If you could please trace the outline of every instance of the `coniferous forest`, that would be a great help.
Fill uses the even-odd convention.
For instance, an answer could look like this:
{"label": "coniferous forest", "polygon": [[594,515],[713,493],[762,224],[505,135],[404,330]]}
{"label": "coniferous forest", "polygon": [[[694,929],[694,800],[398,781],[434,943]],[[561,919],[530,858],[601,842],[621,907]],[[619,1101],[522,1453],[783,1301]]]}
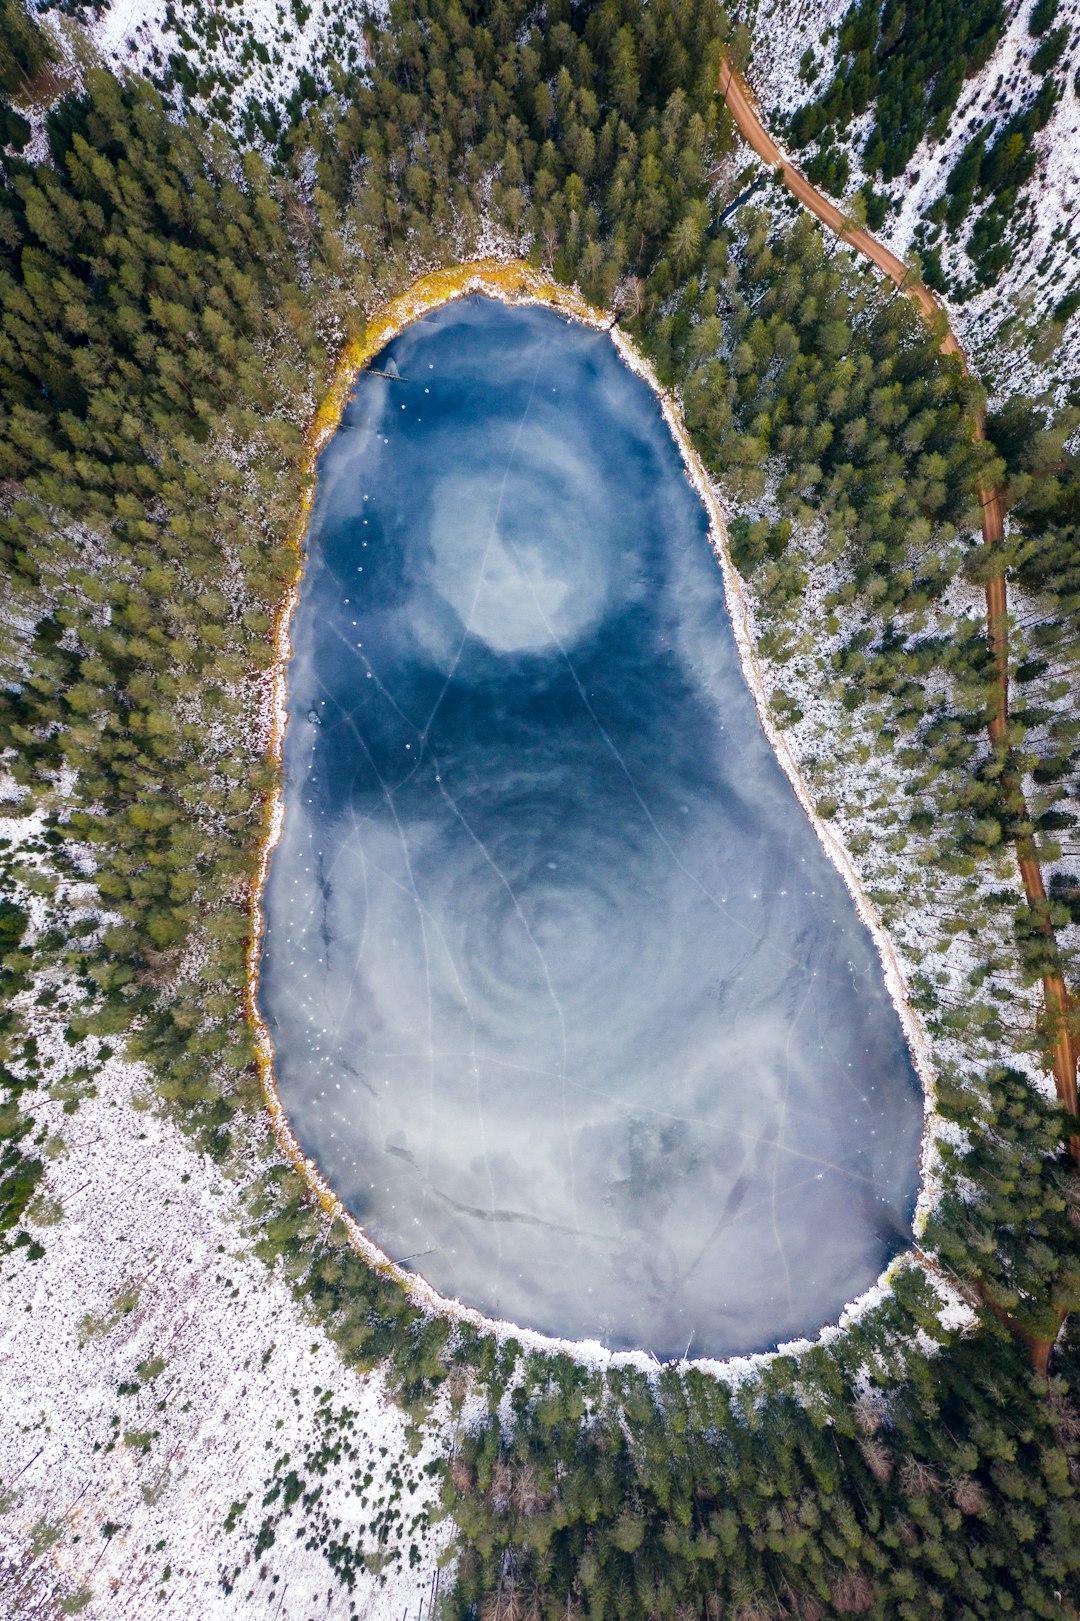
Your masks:
{"label": "coniferous forest", "polygon": [[[58,70],[50,24],[0,0],[0,548],[3,576],[0,748],[23,807],[46,806],[53,870],[93,870],[101,912],[34,936],[7,857],[0,913],[0,1246],[3,1269],[39,1264],[51,1235],[29,1219],[48,1169],[33,1106],[47,1084],[23,991],[40,968],[62,967],[82,989],[71,1036],[146,1064],[159,1108],[241,1188],[248,1234],[359,1376],[380,1368],[417,1426],[441,1399],[480,1401],[440,1480],[458,1559],[440,1598],[446,1617],[562,1621],[1056,1618],[1080,1614],[1080,1198],[1072,1117],[1008,1055],[1020,1043],[1045,1075],[1055,1031],[1035,992],[1049,972],[1080,996],[1071,930],[1079,923],[1080,456],[1074,407],[986,393],[919,311],[770,185],[719,224],[745,161],[718,88],[725,49],[745,50],[745,32],[717,0],[396,1],[369,28],[365,69],[342,69],[270,139],[243,140],[149,80],[89,63],[59,86],[32,142],[27,90]],[[422,273],[475,257],[494,240],[617,319],[679,402],[694,444],[729,509],[732,556],[752,598],[778,725],[797,727],[807,670],[850,733],[834,742],[893,773],[878,797],[846,809],[824,751],[812,785],[821,815],[910,856],[938,909],[911,998],[942,1051],[934,1105],[945,1126],[934,1171],[939,1191],[924,1231],[883,1295],[833,1336],[728,1379],[691,1364],[600,1371],[423,1310],[355,1252],[269,1134],[244,1001],[252,887],[274,773],[264,718],[275,614],[300,565],[296,544],[311,420],[344,346]],[[844,25],[851,64],[801,116],[803,138],[877,97],[866,162],[895,174],[928,124],[948,117],[959,79],[993,51],[1003,7],[972,5],[949,42],[932,6],[903,34],[892,2],[855,8]],[[984,617],[956,606],[996,572],[1008,578],[1013,619],[1008,726],[988,741],[1000,674]],[[252,1512],[257,1554],[315,1520],[319,1469]],[[979,491],[1004,488],[1011,522],[995,555],[979,539]],[[359,1554],[326,1532],[339,1614],[349,1615]],[[1045,901],[1031,902],[1006,875],[1014,851],[1052,866]],[[937,953],[971,942],[966,984],[944,986]],[[888,924],[904,896],[878,876],[873,897]],[[997,146],[984,144],[976,186],[991,186]],[[1080,1018],[1069,1000],[1066,1037],[1080,1047]]]}

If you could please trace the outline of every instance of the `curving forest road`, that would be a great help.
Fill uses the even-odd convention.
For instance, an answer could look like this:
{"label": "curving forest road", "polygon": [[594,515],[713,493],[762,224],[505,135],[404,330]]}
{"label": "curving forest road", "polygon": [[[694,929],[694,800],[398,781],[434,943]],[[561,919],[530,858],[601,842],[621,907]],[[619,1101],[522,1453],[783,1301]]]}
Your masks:
{"label": "curving forest road", "polygon": [[[763,126],[743,78],[725,58],[721,68],[720,91],[741,135],[759,156],[781,177],[791,193],[813,214],[854,249],[864,255],[916,301],[927,320],[945,319],[941,353],[957,355],[966,372],[966,358],[948,324],[945,308],[931,290],[914,278],[908,266],[864,229],[856,227],[789,162]],[[1051,974],[1043,977],[1044,1000],[1057,1094],[1063,1106],[1073,1116],[1078,1116],[1077,1068],[1078,1054],[1067,1030],[1068,994],[1061,975]],[[997,702],[987,724],[992,745],[1005,744],[1008,719],[1008,608],[1005,576],[1003,572],[990,578],[985,586],[988,633],[998,672]],[[1054,931],[1046,910],[1046,889],[1031,839],[1017,840],[1017,859],[1027,900],[1038,911],[1043,932],[1052,940]],[[983,543],[994,548],[1003,538],[1005,506],[1002,490],[978,487]],[[1015,774],[1006,780],[1023,822],[1027,820],[1020,780]],[[975,438],[985,439],[985,418],[980,409],[975,421]],[[1080,1166],[1080,1134],[1069,1139],[1072,1156]]]}

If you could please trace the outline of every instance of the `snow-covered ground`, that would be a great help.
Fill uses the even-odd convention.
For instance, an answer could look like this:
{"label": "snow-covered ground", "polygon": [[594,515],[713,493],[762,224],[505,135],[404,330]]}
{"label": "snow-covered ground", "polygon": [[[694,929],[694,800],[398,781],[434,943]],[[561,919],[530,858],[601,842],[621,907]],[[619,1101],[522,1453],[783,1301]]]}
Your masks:
{"label": "snow-covered ground", "polygon": [[[23,996],[44,1077],[40,1089],[24,1094],[47,1165],[45,1180],[30,1209],[30,1229],[46,1252],[34,1261],[20,1248],[4,1260],[0,1320],[0,1615],[54,1614],[53,1601],[102,1621],[154,1614],[187,1621],[270,1613],[295,1618],[354,1615],[376,1621],[426,1618],[451,1528],[438,1518],[440,1480],[429,1466],[448,1452],[455,1428],[445,1397],[415,1435],[379,1378],[348,1370],[324,1332],[308,1320],[283,1277],[256,1260],[243,1229],[240,1189],[157,1112],[141,1069],[114,1056],[100,1062],[96,1037],[72,1044],[64,1032],[80,993],[58,970],[47,970]],[[93,903],[90,885],[62,883],[55,897],[30,897],[35,934]],[[321,1546],[332,1538],[361,1545],[370,1557],[351,1592],[337,1578]],[[0,835],[23,849],[42,829],[41,812],[0,821]],[[47,985],[58,995],[51,1008],[29,1002]],[[320,1501],[287,1499],[322,1486]],[[265,1522],[275,1539],[255,1552]]]}
{"label": "snow-covered ground", "polygon": [[[115,69],[129,68],[149,76],[173,99],[182,92],[192,105],[243,132],[245,110],[256,106],[263,115],[282,110],[297,93],[306,101],[329,90],[334,66],[355,71],[363,61],[365,17],[382,9],[359,0],[243,0],[243,4],[215,4],[213,0],[109,0],[86,10],[84,23],[47,13],[73,53],[84,34],[101,60]],[[178,78],[173,57],[183,58],[185,79]]]}
{"label": "snow-covered ground", "polygon": [[[993,389],[1037,393],[1049,388],[1060,399],[1080,372],[1080,311],[1066,322],[1059,347],[1048,353],[1042,340],[1051,311],[1066,293],[1080,284],[1080,104],[1075,83],[1080,64],[1080,0],[1063,0],[1053,26],[1069,25],[1071,38],[1055,74],[1064,87],[1047,126],[1035,137],[1039,166],[1020,198],[1029,215],[1032,236],[1021,244],[997,282],[964,302],[948,301],[951,324],[974,369]],[[895,204],[876,235],[901,257],[908,256],[924,213],[943,193],[945,182],[964,146],[984,124],[999,129],[1015,112],[1031,103],[1042,81],[1028,66],[1040,40],[1029,35],[1028,20],[1035,0],[1008,0],[1006,31],[986,66],[963,85],[946,137],[936,144],[924,138],[904,173],[890,183],[872,180]],[[753,56],[749,76],[768,123],[815,99],[830,81],[835,67],[836,26],[850,7],[850,0],[760,0],[753,21]],[[944,231],[937,244],[950,287],[970,282],[972,269],[964,246],[972,221],[965,221],[953,241]],[[868,113],[851,125],[849,196],[869,179],[858,162],[873,117]],[[800,61],[810,48],[819,71],[811,84],[800,77]]]}

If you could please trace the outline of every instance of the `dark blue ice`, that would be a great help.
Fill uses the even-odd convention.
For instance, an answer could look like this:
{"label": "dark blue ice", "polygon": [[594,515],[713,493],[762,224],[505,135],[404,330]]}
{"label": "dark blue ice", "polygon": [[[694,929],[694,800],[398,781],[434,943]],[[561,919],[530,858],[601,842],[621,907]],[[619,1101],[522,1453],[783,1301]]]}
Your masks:
{"label": "dark blue ice", "polygon": [[450,1297],[546,1333],[673,1355],[744,1353],[817,1328],[870,1283],[910,1235],[923,1102],[874,947],[763,736],[738,661],[705,518],[649,387],[625,369],[607,338],[546,313],[472,299],[412,325],[374,363],[402,380],[363,375],[321,463],[288,678],[284,832],[270,869],[260,1000],[274,1041],[281,1095],[300,1140],[375,1241]]}

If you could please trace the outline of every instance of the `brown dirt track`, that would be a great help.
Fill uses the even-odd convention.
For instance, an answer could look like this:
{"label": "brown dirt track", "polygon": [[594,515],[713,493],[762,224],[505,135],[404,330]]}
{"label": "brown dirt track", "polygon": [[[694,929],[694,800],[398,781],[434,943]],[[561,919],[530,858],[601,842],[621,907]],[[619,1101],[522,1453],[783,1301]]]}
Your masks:
{"label": "brown dirt track", "polygon": [[[912,277],[911,269],[863,228],[855,227],[788,162],[762,125],[743,77],[725,60],[721,69],[720,90],[741,135],[766,164],[779,173],[789,190],[805,207],[852,248],[869,259],[917,303],[928,321],[944,320],[941,353],[957,355],[966,372],[966,358],[948,324],[945,308],[931,290]],[[1077,1089],[1077,1054],[1067,1028],[1068,994],[1060,974],[1043,977],[1044,1005],[1058,1098],[1071,1115],[1079,1114]],[[989,578],[985,588],[988,633],[998,672],[998,701],[987,725],[991,742],[997,748],[1005,743],[1008,719],[1008,604],[1004,573]],[[1038,861],[1027,840],[1016,852],[1026,899],[1043,914],[1043,931],[1052,939],[1053,929],[1045,910],[1046,893]],[[1005,503],[1001,489],[978,488],[983,543],[993,548],[1002,540],[1004,529]],[[1026,821],[1019,779],[1009,782],[1014,799]],[[985,421],[980,411],[975,423],[975,438],[985,438]],[[1080,1164],[1080,1135],[1069,1143],[1075,1160]]]}

